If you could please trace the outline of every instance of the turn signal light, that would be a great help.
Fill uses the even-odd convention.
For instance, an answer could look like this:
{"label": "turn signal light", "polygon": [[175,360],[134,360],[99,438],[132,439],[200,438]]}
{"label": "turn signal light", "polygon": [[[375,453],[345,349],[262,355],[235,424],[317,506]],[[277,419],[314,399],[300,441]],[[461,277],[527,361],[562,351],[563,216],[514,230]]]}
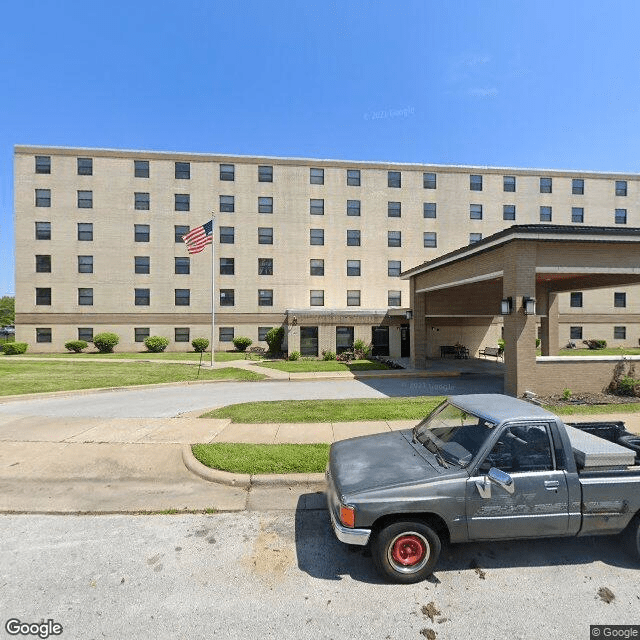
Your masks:
{"label": "turn signal light", "polygon": [[340,510],[340,519],[343,525],[350,528],[353,528],[355,523],[355,508],[341,505]]}

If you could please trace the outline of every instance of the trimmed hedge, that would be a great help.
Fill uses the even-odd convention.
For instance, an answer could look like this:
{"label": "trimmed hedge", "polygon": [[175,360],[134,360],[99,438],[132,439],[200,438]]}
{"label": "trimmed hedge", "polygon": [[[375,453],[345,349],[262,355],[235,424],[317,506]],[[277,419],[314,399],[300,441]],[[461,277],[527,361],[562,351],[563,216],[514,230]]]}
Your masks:
{"label": "trimmed hedge", "polygon": [[93,343],[100,353],[109,353],[113,352],[113,348],[119,343],[119,337],[116,333],[104,332],[94,336]]}
{"label": "trimmed hedge", "polygon": [[74,340],[65,343],[65,347],[68,351],[78,353],[82,352],[83,349],[87,348],[88,344],[85,340]]}
{"label": "trimmed hedge", "polygon": [[159,336],[150,336],[144,339],[145,346],[149,352],[158,353],[164,351],[169,344],[169,340],[165,337]]}
{"label": "trimmed hedge", "polygon": [[252,340],[249,338],[240,336],[233,339],[233,343],[236,349],[241,352],[245,352],[248,347],[252,344]]}
{"label": "trimmed hedge", "polygon": [[3,345],[3,351],[5,355],[12,355],[23,354],[27,351],[28,345],[27,343],[19,342],[8,342]]}
{"label": "trimmed hedge", "polygon": [[191,344],[195,352],[200,353],[205,352],[209,345],[209,340],[206,338],[200,337],[192,340]]}

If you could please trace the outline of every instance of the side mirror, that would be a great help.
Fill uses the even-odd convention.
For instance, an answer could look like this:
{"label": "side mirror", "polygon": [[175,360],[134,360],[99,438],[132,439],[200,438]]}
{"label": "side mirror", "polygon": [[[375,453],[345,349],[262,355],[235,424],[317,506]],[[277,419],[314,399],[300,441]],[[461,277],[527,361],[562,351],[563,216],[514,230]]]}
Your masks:
{"label": "side mirror", "polygon": [[515,490],[515,486],[512,478],[509,474],[494,467],[492,467],[488,472],[487,476],[491,482],[499,486],[509,493],[513,494]]}

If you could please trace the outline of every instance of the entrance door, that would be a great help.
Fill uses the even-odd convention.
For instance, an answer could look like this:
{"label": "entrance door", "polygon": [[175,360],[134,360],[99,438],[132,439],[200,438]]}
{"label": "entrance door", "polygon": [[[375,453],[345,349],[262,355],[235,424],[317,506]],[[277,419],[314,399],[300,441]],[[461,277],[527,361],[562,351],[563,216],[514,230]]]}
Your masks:
{"label": "entrance door", "polygon": [[400,354],[402,358],[410,358],[410,329],[408,324],[402,324],[401,327],[401,354]]}
{"label": "entrance door", "polygon": [[389,356],[389,326],[381,326],[379,327],[372,327],[372,356]]}

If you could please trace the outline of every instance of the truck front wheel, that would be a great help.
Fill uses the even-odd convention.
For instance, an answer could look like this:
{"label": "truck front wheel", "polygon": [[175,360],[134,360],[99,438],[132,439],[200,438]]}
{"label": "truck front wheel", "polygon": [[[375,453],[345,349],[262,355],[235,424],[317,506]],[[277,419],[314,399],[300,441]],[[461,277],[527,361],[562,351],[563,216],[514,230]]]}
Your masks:
{"label": "truck front wheel", "polygon": [[627,550],[636,560],[640,560],[640,513],[635,515],[623,533]]}
{"label": "truck front wheel", "polygon": [[372,557],[377,570],[384,577],[396,583],[408,584],[421,581],[432,574],[440,553],[441,547],[440,538],[436,532],[424,523],[417,521],[407,521],[403,522],[395,522],[384,527],[375,535],[372,541]]}

